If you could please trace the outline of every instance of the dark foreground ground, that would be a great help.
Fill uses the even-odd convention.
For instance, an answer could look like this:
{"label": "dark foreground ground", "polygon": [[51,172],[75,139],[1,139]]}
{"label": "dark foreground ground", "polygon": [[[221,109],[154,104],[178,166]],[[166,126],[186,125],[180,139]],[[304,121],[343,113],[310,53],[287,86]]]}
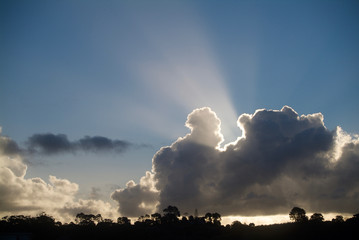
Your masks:
{"label": "dark foreground ground", "polygon": [[224,226],[213,224],[177,223],[153,225],[141,224],[131,225],[107,224],[103,224],[83,226],[74,224],[62,225],[59,226],[42,224],[34,225],[18,224],[20,225],[12,225],[4,223],[0,226],[0,240],[8,240],[12,239],[17,240],[56,239],[60,240],[75,239],[152,239],[158,240],[163,239],[247,239],[296,239],[300,240],[309,239],[324,239],[326,240],[331,239],[335,240],[344,239],[359,239],[359,222],[343,222],[341,223],[327,222],[312,223],[308,222],[305,223],[290,223],[261,226],[250,226],[238,224]]}

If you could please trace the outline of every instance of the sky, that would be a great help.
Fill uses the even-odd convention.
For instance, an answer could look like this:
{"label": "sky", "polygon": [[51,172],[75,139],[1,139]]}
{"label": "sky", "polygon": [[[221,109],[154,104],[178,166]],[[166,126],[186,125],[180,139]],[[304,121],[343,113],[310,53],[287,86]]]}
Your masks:
{"label": "sky", "polygon": [[224,216],[269,216],[288,213],[295,204],[311,212],[352,214],[359,212],[359,178],[355,175],[359,169],[359,24],[359,1],[340,1],[229,1],[159,1],[83,1],[37,1],[5,0],[0,2],[0,147],[1,170],[0,191],[1,198],[0,215],[26,213],[33,214],[44,211],[66,221],[79,212],[99,212],[106,216],[135,216],[158,211],[169,205],[175,205],[192,215],[197,207],[202,215],[208,211],[218,211]]}

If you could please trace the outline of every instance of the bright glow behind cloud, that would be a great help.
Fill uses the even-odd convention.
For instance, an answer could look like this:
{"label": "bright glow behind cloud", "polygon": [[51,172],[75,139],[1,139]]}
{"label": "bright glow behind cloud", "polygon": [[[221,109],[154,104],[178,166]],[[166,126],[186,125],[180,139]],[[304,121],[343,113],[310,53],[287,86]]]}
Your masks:
{"label": "bright glow behind cloud", "polygon": [[[204,106],[208,106],[216,112],[222,121],[222,131],[225,137],[226,142],[233,140],[237,136],[239,131],[235,124],[238,115],[235,111],[229,95],[225,81],[214,55],[208,39],[198,23],[199,22],[188,8],[183,10],[189,14],[184,19],[167,9],[168,12],[155,19],[149,18],[138,19],[138,25],[143,31],[149,42],[158,56],[147,60],[142,59],[135,64],[134,71],[138,72],[138,77],[150,94],[157,106],[151,110],[158,111],[158,119],[165,112],[167,114],[174,109],[177,111],[188,112],[195,108]],[[155,27],[149,30],[144,27],[149,21],[154,21],[150,24]],[[162,21],[164,19],[171,19],[170,22]],[[166,18],[167,14],[172,14],[170,18]],[[154,121],[155,124],[160,121]],[[152,125],[151,128],[157,128]]]}
{"label": "bright glow behind cloud", "polygon": [[[309,211],[350,213],[355,211],[358,194],[358,178],[357,174],[359,145],[354,139],[341,144],[341,155],[336,164],[331,166],[330,161],[337,151],[339,135],[325,127],[322,113],[317,113],[299,116],[297,112],[285,105],[281,110],[258,110],[253,114],[243,114],[237,119],[246,135],[220,151],[217,147],[222,140],[220,130],[220,121],[216,114],[209,108],[198,108],[188,115],[186,125],[192,132],[177,140],[169,146],[161,148],[152,159],[152,170],[151,177],[159,194],[156,193],[159,203],[153,212],[163,209],[169,205],[174,205],[187,213],[199,208],[201,212],[217,211],[225,216],[237,214],[251,216],[282,214],[287,212],[292,206],[300,206]],[[141,184],[128,186],[115,192],[111,197],[118,202],[120,209],[127,203],[131,203],[132,212],[145,214],[139,203],[152,203],[156,201],[154,191]],[[136,199],[136,203],[130,199]]]}
{"label": "bright glow behind cloud", "polygon": [[343,153],[343,147],[347,144],[351,143],[352,142],[356,144],[359,143],[359,135],[355,134],[353,134],[351,135],[346,132],[339,126],[336,129],[335,147],[333,153],[333,161],[335,162],[339,160]]}

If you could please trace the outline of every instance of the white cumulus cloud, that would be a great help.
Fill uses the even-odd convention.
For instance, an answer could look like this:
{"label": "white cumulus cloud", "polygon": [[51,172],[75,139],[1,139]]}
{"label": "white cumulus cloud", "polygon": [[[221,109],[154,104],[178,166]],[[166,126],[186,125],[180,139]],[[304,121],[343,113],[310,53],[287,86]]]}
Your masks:
{"label": "white cumulus cloud", "polygon": [[[72,221],[75,215],[80,212],[91,213],[100,213],[108,217],[116,216],[116,211],[111,208],[111,205],[100,200],[85,200],[81,199],[77,200],[75,196],[79,188],[78,184],[72,182],[66,179],[61,179],[50,175],[48,183],[40,178],[26,178],[27,165],[23,161],[21,156],[13,154],[9,155],[4,151],[0,151],[0,211],[1,215],[14,215],[18,214],[29,215],[35,215],[39,213],[44,212],[53,216],[57,219],[65,222]],[[0,136],[0,145],[7,144],[10,140],[6,137]]]}

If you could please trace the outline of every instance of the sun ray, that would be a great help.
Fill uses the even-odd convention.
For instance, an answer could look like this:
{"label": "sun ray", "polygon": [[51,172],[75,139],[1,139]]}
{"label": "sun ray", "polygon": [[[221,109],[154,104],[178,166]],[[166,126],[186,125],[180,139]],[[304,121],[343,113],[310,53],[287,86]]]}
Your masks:
{"label": "sun ray", "polygon": [[[159,55],[157,57],[145,60],[142,59],[135,63],[135,67],[140,83],[144,85],[149,92],[154,103],[147,104],[160,104],[165,107],[167,103],[171,103],[168,111],[173,111],[173,106],[176,106],[176,111],[181,111],[186,114],[195,108],[204,107],[209,107],[217,113],[222,122],[222,132],[225,137],[225,141],[223,144],[236,140],[240,133],[240,129],[236,125],[236,121],[238,116],[231,99],[224,76],[221,72],[221,66],[217,63],[213,50],[199,21],[191,11],[187,11],[189,13],[185,22],[173,20],[171,29],[165,27],[171,23],[159,22],[158,19],[146,19],[146,24],[150,21],[154,21],[152,24],[158,27],[150,31],[143,27],[145,24],[138,20],[138,27],[142,29],[145,37]],[[164,33],[163,29],[168,29]],[[188,6],[181,6],[185,8]]]}

